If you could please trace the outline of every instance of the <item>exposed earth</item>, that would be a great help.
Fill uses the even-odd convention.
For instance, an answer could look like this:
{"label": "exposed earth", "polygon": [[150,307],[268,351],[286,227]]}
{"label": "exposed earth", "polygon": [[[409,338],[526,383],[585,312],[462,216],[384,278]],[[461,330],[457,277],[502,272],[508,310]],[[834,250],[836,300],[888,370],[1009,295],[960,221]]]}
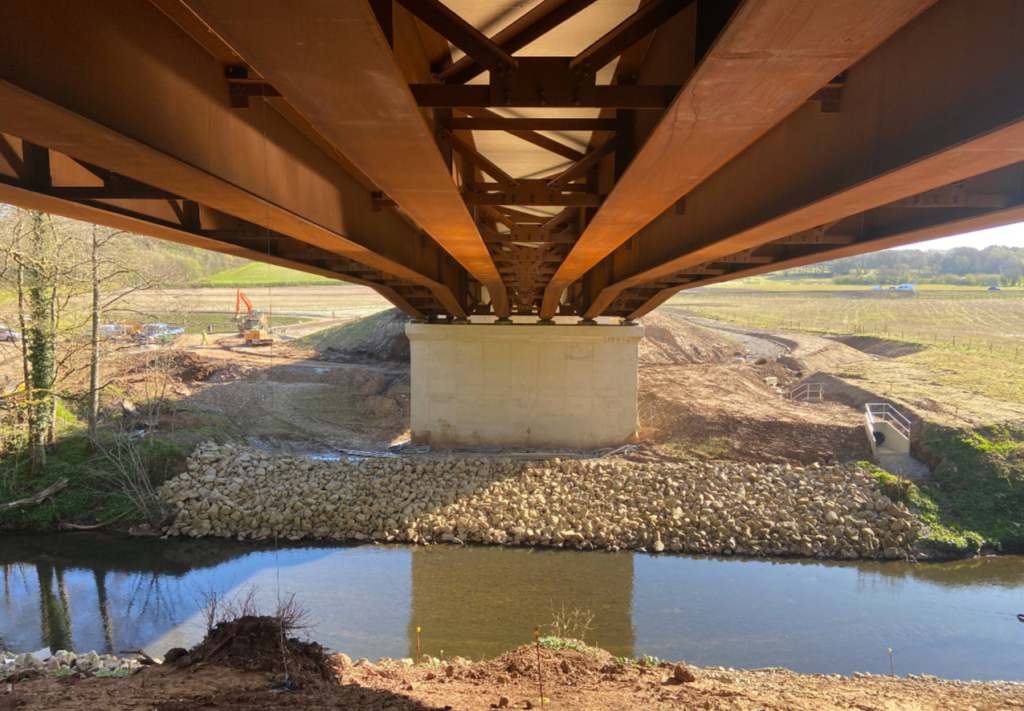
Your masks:
{"label": "exposed earth", "polygon": [[[133,412],[140,402],[161,401],[160,411],[135,413],[142,428],[168,430],[204,429],[219,440],[216,430],[279,451],[382,450],[409,437],[409,343],[403,332],[407,317],[392,309],[354,321],[323,319],[277,330],[272,347],[246,348],[235,334],[212,334],[204,345],[200,335],[186,334],[170,347],[141,349],[127,344],[113,344],[102,362],[102,378],[121,401],[106,404]],[[813,336],[753,329],[685,318],[665,308],[642,319],[647,332],[639,347],[639,435],[644,445],[630,456],[646,459],[724,459],[804,465],[817,461],[857,461],[871,456],[863,427],[863,403],[881,398],[876,389],[856,388],[856,371],[880,365],[875,356],[836,341]],[[826,383],[826,402],[812,404],[788,397],[793,387],[804,380]],[[20,371],[20,357],[12,344],[0,344],[3,348],[0,376],[16,382]]]}
{"label": "exposed earth", "polygon": [[[413,666],[411,660],[352,661],[339,653],[325,660],[315,644],[302,647],[288,641],[293,687],[284,681],[281,667],[272,672],[264,671],[272,645],[255,642],[251,656],[232,641],[217,650],[212,634],[196,652],[160,666],[148,667],[126,677],[100,677],[77,674],[19,682],[0,692],[0,711],[19,709],[190,711],[197,709],[349,709],[363,711],[482,711],[493,708],[542,709],[539,682],[543,683],[543,708],[583,711],[769,711],[931,711],[948,710],[998,711],[1024,708],[1024,686],[1018,682],[960,682],[926,678],[905,679],[876,676],[802,675],[778,668],[743,671],[697,667],[654,660],[641,665],[634,660],[617,660],[601,649],[540,649],[540,679],[536,647],[521,647],[495,660],[473,663],[460,659],[443,661],[425,657],[427,663]],[[325,667],[333,670],[331,679],[320,675]]]}

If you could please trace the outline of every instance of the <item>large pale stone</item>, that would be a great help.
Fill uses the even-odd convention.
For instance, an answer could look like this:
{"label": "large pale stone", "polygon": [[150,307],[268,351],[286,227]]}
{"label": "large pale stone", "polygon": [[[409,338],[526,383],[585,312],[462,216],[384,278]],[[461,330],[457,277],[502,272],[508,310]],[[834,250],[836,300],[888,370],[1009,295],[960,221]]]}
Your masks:
{"label": "large pale stone", "polygon": [[407,324],[406,331],[411,343],[411,418],[413,443],[437,446],[569,447],[579,449],[616,445],[635,441],[638,343],[643,334],[643,326]]}

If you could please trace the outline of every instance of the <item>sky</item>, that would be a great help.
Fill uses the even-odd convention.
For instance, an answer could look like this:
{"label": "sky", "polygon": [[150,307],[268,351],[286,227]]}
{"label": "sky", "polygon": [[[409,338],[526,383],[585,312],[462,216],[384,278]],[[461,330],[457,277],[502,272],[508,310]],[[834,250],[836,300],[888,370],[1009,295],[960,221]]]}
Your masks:
{"label": "sky", "polygon": [[992,245],[1011,247],[1024,247],[1024,222],[1009,225],[927,241],[895,248],[900,249],[944,250],[959,247],[972,247],[980,250]]}

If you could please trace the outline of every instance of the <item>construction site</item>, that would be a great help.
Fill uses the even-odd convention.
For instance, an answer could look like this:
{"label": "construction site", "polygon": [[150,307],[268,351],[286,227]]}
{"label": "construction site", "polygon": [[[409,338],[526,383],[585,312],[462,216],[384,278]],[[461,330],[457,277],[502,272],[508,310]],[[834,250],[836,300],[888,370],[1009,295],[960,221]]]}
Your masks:
{"label": "construction site", "polygon": [[[1022,222],[1024,7],[1018,0],[494,0],[272,0],[12,1],[0,8],[0,524],[5,606],[0,618],[0,707],[124,708],[357,708],[808,709],[1018,708],[1024,699],[1017,665],[1024,600],[1024,366],[1020,360],[1023,266],[1016,252],[917,260],[933,271],[844,267],[826,298],[744,286],[889,250]],[[984,285],[967,267],[985,261]]]}

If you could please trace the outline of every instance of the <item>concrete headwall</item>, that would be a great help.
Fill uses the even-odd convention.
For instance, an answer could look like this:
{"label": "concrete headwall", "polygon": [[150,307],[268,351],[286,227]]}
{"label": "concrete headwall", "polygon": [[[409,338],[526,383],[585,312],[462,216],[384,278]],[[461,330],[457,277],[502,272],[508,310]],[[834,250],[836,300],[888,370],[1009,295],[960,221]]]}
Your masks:
{"label": "concrete headwall", "polygon": [[643,326],[517,325],[470,324],[464,325],[411,323],[405,328],[411,344],[411,426],[413,443],[440,447],[459,446],[554,447],[581,449],[629,443],[635,439],[638,343],[643,334]]}

